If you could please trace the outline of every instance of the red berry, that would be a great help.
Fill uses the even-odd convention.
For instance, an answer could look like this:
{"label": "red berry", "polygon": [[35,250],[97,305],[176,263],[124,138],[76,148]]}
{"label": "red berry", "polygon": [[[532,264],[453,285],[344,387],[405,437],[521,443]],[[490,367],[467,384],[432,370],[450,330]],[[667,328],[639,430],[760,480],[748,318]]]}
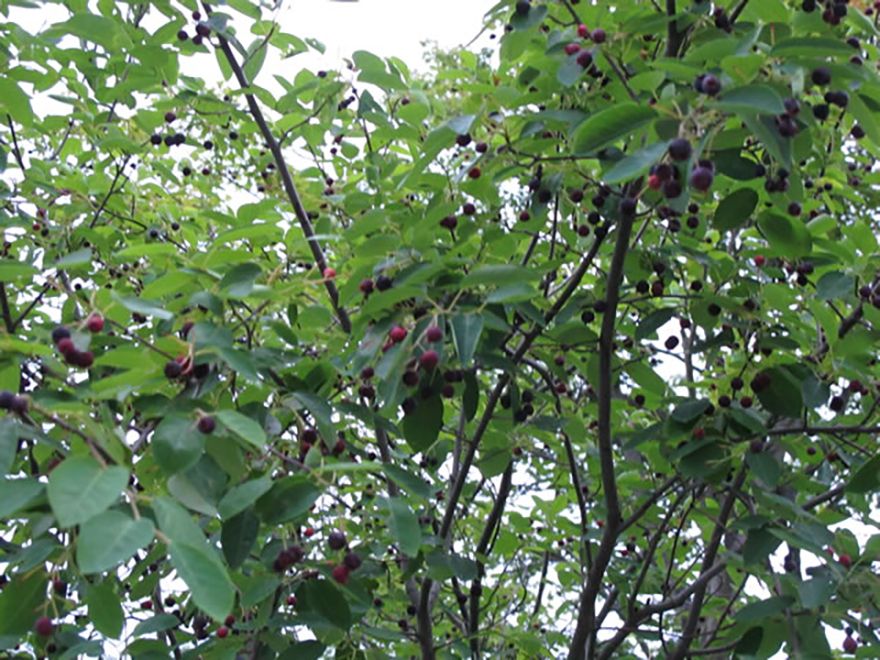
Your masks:
{"label": "red berry", "polygon": [[232,627],[233,626],[235,622],[235,618],[234,616],[230,614],[225,618],[224,625],[228,627]]}
{"label": "red berry", "polygon": [[852,558],[847,554],[841,554],[838,560],[841,565],[845,568],[850,568],[852,564]]}
{"label": "red berry", "polygon": [[54,626],[52,620],[47,617],[39,617],[35,623],[35,630],[38,635],[42,637],[47,638],[52,635]]}
{"label": "red berry", "polygon": [[474,167],[469,170],[468,175],[471,179],[476,179],[480,178],[481,174],[481,171],[479,167]]}
{"label": "red berry", "polygon": [[563,382],[562,382],[557,383],[555,390],[556,389],[557,393],[561,394],[565,394],[567,390],[567,385]]}
{"label": "red berry", "polygon": [[73,364],[80,367],[85,368],[91,367],[94,361],[94,353],[90,351],[86,351],[80,352],[76,351],[67,355],[68,361],[72,360]]}
{"label": "red berry", "polygon": [[293,595],[289,595],[287,598],[287,604],[292,607],[296,606],[297,602],[297,598]]}
{"label": "red berry", "polygon": [[324,279],[333,279],[336,277],[336,273],[335,269],[331,268],[325,268],[323,271],[323,275]]}
{"label": "red berry", "polygon": [[314,535],[315,531],[313,527],[308,527],[304,532],[304,537],[309,538]]}
{"label": "red berry", "polygon": [[754,262],[756,266],[760,268],[764,266],[766,259],[763,255],[758,255],[754,257]]}
{"label": "red berry", "polygon": [[142,609],[149,610],[153,609],[153,604],[151,600],[145,600],[141,602],[141,605]]}
{"label": "red berry", "polygon": [[858,646],[858,644],[854,638],[848,635],[843,642],[843,648],[845,652],[850,653],[856,653]]}
{"label": "red berry", "polygon": [[93,333],[97,333],[102,331],[104,327],[104,322],[103,318],[99,315],[93,313],[88,319],[86,324],[89,331]]}
{"label": "red berry", "polygon": [[572,55],[580,51],[580,46],[575,43],[568,43],[564,48],[564,52],[569,55]]}
{"label": "red berry", "polygon": [[60,353],[65,356],[75,351],[76,349],[73,341],[69,338],[64,338],[57,343],[57,347]]}
{"label": "red berry", "polygon": [[598,44],[603,44],[606,40],[606,34],[604,30],[600,28],[598,28],[592,32],[591,36],[593,41]]}
{"label": "red berry", "polygon": [[348,583],[350,576],[350,571],[345,565],[341,564],[335,567],[332,572],[332,576],[335,581],[340,584],[344,585]]}
{"label": "red berry", "polygon": [[705,438],[706,434],[705,430],[702,428],[696,428],[694,431],[694,439],[699,440],[701,440]]}
{"label": "red berry", "polygon": [[663,185],[663,181],[657,174],[653,174],[649,176],[648,185],[651,189],[655,190],[659,190]]}
{"label": "red berry", "polygon": [[217,631],[217,634],[216,632],[218,638],[223,639],[227,637],[229,633],[229,629],[225,626],[221,626]]}
{"label": "red berry", "polygon": [[438,326],[432,326],[427,329],[426,334],[426,338],[428,341],[433,343],[441,341],[443,338],[443,332]]}
{"label": "red berry", "polygon": [[393,343],[399,343],[403,341],[406,337],[407,333],[406,329],[399,325],[392,328],[389,334],[389,337]]}
{"label": "red berry", "polygon": [[430,350],[423,353],[419,359],[420,366],[427,371],[433,370],[439,362],[439,356],[436,351]]}
{"label": "red berry", "polygon": [[590,37],[590,31],[588,27],[583,24],[579,24],[577,30],[578,36],[585,39]]}

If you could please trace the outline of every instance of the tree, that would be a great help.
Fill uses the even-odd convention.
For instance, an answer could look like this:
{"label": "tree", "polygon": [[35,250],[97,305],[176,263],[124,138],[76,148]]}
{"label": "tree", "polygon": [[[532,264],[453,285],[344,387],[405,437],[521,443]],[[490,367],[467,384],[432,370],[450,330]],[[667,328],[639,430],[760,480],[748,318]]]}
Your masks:
{"label": "tree", "polygon": [[[153,3],[2,2],[0,93],[3,251],[0,263],[0,408],[1,640],[10,657],[100,655],[140,658],[541,658],[830,657],[843,652],[876,658],[878,608],[876,507],[880,477],[877,344],[880,329],[875,159],[880,152],[877,16],[861,2],[757,1],[500,2],[485,15],[490,48],[431,53],[429,74],[413,74],[402,61],[356,51],[351,69],[268,77],[263,64],[323,46],[284,31],[270,5],[234,0],[211,5]],[[223,74],[219,88],[207,83],[206,61]],[[36,11],[53,23],[27,31]]]}

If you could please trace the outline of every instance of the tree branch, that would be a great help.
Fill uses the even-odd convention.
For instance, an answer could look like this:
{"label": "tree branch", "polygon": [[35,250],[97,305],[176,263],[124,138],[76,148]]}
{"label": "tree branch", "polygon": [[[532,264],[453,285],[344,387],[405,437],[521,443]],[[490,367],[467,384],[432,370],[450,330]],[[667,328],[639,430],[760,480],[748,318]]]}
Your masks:
{"label": "tree branch", "polygon": [[580,599],[577,621],[568,656],[569,660],[584,660],[588,638],[594,633],[595,603],[605,572],[611,559],[622,522],[616,482],[612,440],[611,411],[612,395],[613,345],[615,333],[617,311],[625,258],[627,254],[635,216],[622,216],[619,222],[614,252],[606,281],[605,308],[599,342],[598,443],[600,467],[606,510],[605,530]]}
{"label": "tree branch", "polygon": [[[314,259],[322,273],[327,267],[326,257],[316,237],[313,227],[296,188],[280,147],[265,118],[253,94],[245,92],[245,99],[263,138],[272,154],[289,200],[301,229],[306,238]],[[241,88],[245,90],[250,88],[249,82],[230,47],[229,42],[219,33],[217,37],[221,50],[225,56]],[[350,319],[345,309],[340,306],[338,289],[333,281],[328,279],[324,283],[340,325],[346,333],[350,333],[352,328]],[[208,4],[203,2],[203,6],[209,15],[212,11]]]}

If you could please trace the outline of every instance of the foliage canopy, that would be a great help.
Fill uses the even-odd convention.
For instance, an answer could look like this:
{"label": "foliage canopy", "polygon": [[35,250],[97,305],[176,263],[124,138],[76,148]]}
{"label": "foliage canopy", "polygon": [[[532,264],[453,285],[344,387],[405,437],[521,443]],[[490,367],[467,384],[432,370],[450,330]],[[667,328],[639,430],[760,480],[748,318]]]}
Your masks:
{"label": "foliage canopy", "polygon": [[12,657],[104,655],[136,658],[878,657],[877,490],[880,488],[877,340],[880,338],[875,158],[880,154],[880,83],[875,8],[856,1],[501,1],[486,13],[487,48],[432,53],[429,73],[414,73],[400,59],[353,53],[349,69],[313,72],[285,59],[290,75],[269,75],[278,60],[323,47],[275,22],[277,6],[229,0],[211,6],[181,0],[137,3],[0,0],[0,644]]}

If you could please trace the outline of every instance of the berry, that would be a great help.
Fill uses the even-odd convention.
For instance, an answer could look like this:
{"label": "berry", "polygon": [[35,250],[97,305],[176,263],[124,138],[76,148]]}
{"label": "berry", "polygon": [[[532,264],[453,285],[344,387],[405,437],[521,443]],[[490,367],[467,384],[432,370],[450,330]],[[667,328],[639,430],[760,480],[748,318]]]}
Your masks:
{"label": "berry", "polygon": [[456,137],[456,144],[461,147],[467,147],[471,143],[472,139],[469,134],[461,134]]}
{"label": "berry", "polygon": [[579,37],[584,39],[589,38],[591,33],[587,26],[583,24],[579,24],[577,29],[577,33]]}
{"label": "berry", "polygon": [[169,111],[165,113],[164,118],[166,123],[173,123],[177,118],[175,113],[170,111]]}
{"label": "berry", "polygon": [[141,602],[141,608],[147,610],[151,610],[153,607],[153,602],[150,600],[145,600]]}
{"label": "berry", "polygon": [[832,77],[831,70],[824,66],[820,66],[812,71],[811,76],[812,81],[815,85],[824,86],[830,84]]}
{"label": "berry", "polygon": [[698,191],[705,192],[711,187],[714,179],[714,175],[711,169],[701,166],[694,169],[691,178],[691,186]]}
{"label": "berry", "polygon": [[432,326],[427,329],[426,334],[426,339],[431,343],[442,341],[443,337],[443,332],[438,326]]}
{"label": "berry", "polygon": [[697,440],[701,440],[705,438],[706,434],[705,430],[702,428],[696,428],[694,431],[694,439]]}
{"label": "berry", "polygon": [[856,653],[858,646],[858,644],[855,639],[851,636],[847,636],[843,643],[843,650],[847,653]]}
{"label": "berry", "polygon": [[841,554],[838,559],[839,563],[845,568],[848,569],[852,566],[852,561],[851,557],[847,554]]}
{"label": "berry", "polygon": [[762,255],[756,255],[754,258],[754,262],[757,267],[760,268],[764,266],[766,262],[766,258]]}
{"label": "berry", "polygon": [[75,351],[66,355],[67,361],[76,366],[83,368],[87,368],[91,367],[94,361],[94,354],[90,351]]}
{"label": "berry", "polygon": [[210,26],[205,22],[199,22],[196,27],[196,31],[198,36],[205,38],[209,36],[211,32]]}
{"label": "berry", "polygon": [[221,626],[217,631],[216,635],[220,639],[225,639],[229,634],[229,629],[225,626]]}
{"label": "berry", "polygon": [[324,279],[333,279],[336,277],[336,273],[335,269],[331,268],[325,268],[323,271],[323,275]]}
{"label": "berry", "polygon": [[37,634],[42,637],[47,638],[52,636],[54,626],[52,620],[47,617],[41,617],[36,620],[34,628]]}
{"label": "berry", "polygon": [[189,37],[187,32],[185,30],[181,29],[181,30],[177,32],[177,37],[179,41],[187,41]]}
{"label": "berry", "polygon": [[371,366],[365,366],[361,371],[361,378],[365,380],[371,379],[375,374],[374,368]]}
{"label": "berry", "polygon": [[440,222],[440,226],[451,231],[457,227],[457,219],[455,215],[450,215],[443,218]]}
{"label": "berry", "polygon": [[519,214],[518,218],[520,222],[526,222],[530,220],[530,215],[528,211],[524,210],[519,213]]}
{"label": "berry", "polygon": [[349,551],[345,556],[343,562],[344,566],[350,571],[354,571],[361,567],[363,562],[360,556],[354,551]]}
{"label": "berry", "polygon": [[816,119],[822,121],[828,119],[830,112],[830,107],[826,104],[820,104],[812,106],[812,111]]}
{"label": "berry", "polygon": [[464,215],[471,216],[476,213],[476,206],[472,203],[469,202],[464,204],[462,208],[462,212]]}
{"label": "berry", "polygon": [[691,156],[692,152],[691,144],[687,140],[680,138],[673,140],[669,147],[669,154],[673,161],[685,161]]}
{"label": "berry", "polygon": [[587,68],[591,66],[593,62],[593,58],[591,52],[586,50],[582,50],[578,55],[576,60],[579,65],[583,68]]}
{"label": "berry", "polygon": [[663,180],[656,174],[650,174],[648,181],[648,185],[651,189],[655,190],[659,190],[663,184]]}
{"label": "berry", "polygon": [[198,421],[197,427],[200,432],[204,434],[210,434],[214,431],[216,427],[216,423],[213,417],[207,416],[202,416]]}
{"label": "berry", "polygon": [[344,585],[348,583],[350,576],[350,572],[348,568],[344,565],[340,564],[335,567],[332,572],[332,576],[333,580],[339,584]]}
{"label": "berry", "polygon": [[104,327],[104,321],[101,315],[93,314],[88,317],[86,324],[88,330],[93,333],[97,333],[102,331]]}
{"label": "berry", "polygon": [[332,530],[328,536],[328,545],[331,550],[340,550],[346,546],[346,539],[344,533],[339,530]]}
{"label": "berry", "polygon": [[594,43],[599,44],[603,44],[606,40],[606,33],[602,28],[597,28],[592,32],[591,37]]}
{"label": "berry", "polygon": [[469,170],[468,174],[469,178],[474,179],[478,179],[481,175],[481,171],[479,167],[474,167]]}
{"label": "berry", "polygon": [[439,356],[437,352],[432,350],[429,350],[422,354],[419,359],[419,365],[427,371],[431,371],[436,367],[439,362]]}
{"label": "berry", "polygon": [[77,350],[71,338],[64,338],[57,342],[57,347],[60,353],[65,356]]}
{"label": "berry", "polygon": [[57,344],[59,342],[63,339],[72,337],[68,328],[64,326],[58,326],[52,330],[52,334],[51,334],[53,342]]}
{"label": "berry", "polygon": [[232,627],[233,626],[235,622],[235,617],[231,614],[226,617],[224,621],[224,625],[228,627]]}
{"label": "berry", "polygon": [[568,43],[564,48],[564,52],[569,55],[572,55],[580,51],[581,49],[580,45],[575,43]]}
{"label": "berry", "polygon": [[289,595],[286,600],[287,604],[292,607],[296,606],[297,602],[297,598],[293,595]]}
{"label": "berry", "polygon": [[702,81],[702,92],[710,96],[716,96],[721,90],[721,83],[714,75],[707,75]]}
{"label": "berry", "polygon": [[476,152],[479,153],[486,153],[488,150],[488,144],[485,142],[478,142],[474,147]]}
{"label": "berry", "polygon": [[393,327],[389,333],[389,337],[393,343],[400,343],[406,338],[407,334],[407,330],[400,325]]}
{"label": "berry", "polygon": [[366,295],[368,295],[373,292],[374,288],[374,283],[372,279],[367,278],[363,280],[359,286],[360,291]]}

